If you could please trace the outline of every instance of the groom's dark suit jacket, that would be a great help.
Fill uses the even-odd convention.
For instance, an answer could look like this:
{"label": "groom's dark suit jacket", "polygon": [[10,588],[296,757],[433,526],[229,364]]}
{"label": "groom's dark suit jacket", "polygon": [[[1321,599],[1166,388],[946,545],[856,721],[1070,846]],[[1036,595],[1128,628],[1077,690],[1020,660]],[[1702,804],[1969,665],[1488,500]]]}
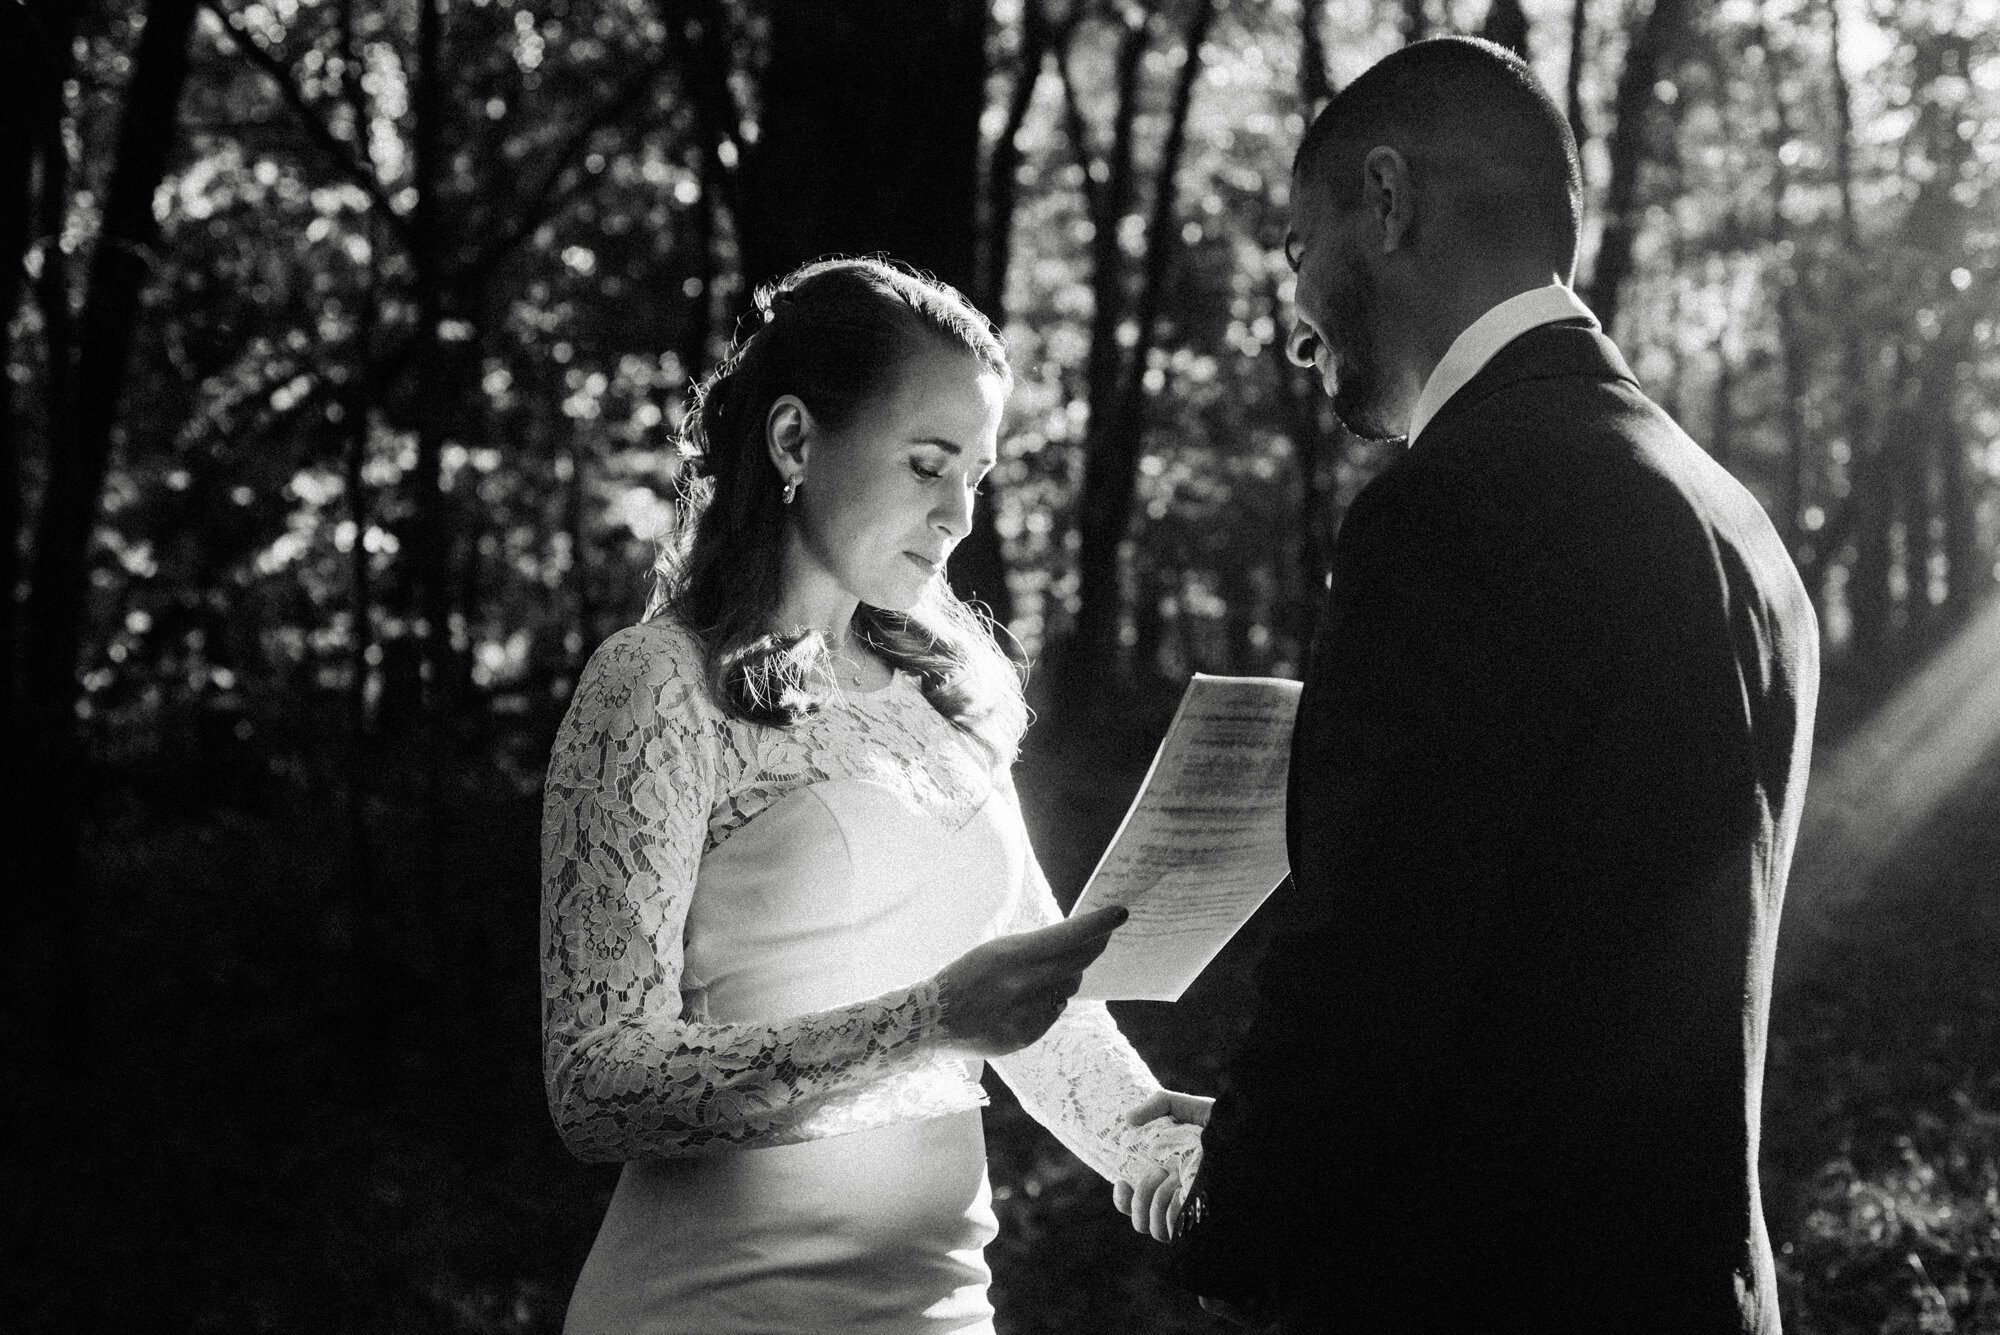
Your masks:
{"label": "groom's dark suit jacket", "polygon": [[1257,1018],[1229,1068],[1175,1267],[1197,1292],[1238,1299],[1269,1286],[1290,1332],[1777,1332],[1775,1285],[1756,1178],[1761,1084],[1775,934],[1806,776],[1818,671],[1816,619],[1790,558],[1756,501],[1643,395],[1614,346],[1585,323],[1535,328],[1505,347],[1352,504],[1335,547],[1330,591],[1299,713],[1291,762],[1289,923],[1262,964]]}

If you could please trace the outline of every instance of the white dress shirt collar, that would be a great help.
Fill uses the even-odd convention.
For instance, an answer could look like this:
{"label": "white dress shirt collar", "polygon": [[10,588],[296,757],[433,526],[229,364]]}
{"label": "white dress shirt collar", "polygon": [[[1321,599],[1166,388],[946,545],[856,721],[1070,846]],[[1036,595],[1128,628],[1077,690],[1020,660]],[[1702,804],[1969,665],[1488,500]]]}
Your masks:
{"label": "white dress shirt collar", "polygon": [[1411,444],[1453,395],[1463,388],[1502,348],[1526,331],[1553,322],[1582,318],[1597,326],[1596,317],[1568,286],[1554,283],[1509,297],[1487,311],[1456,338],[1426,382],[1411,416],[1408,439]]}

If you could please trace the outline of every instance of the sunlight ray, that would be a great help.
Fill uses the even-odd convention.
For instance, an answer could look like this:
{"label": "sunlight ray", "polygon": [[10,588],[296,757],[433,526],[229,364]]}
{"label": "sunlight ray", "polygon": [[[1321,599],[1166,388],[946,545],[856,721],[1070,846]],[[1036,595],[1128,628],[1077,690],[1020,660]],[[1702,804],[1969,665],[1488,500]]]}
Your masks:
{"label": "sunlight ray", "polygon": [[1872,879],[2000,741],[2000,598],[1993,598],[1872,717],[1815,766],[1793,871],[1791,896],[1810,916],[1822,922],[1865,894]]}

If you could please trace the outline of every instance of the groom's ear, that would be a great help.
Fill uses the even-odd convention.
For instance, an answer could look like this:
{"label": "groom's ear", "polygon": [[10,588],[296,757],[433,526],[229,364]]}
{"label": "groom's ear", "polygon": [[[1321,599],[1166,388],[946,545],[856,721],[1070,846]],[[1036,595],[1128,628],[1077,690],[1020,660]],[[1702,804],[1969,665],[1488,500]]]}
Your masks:
{"label": "groom's ear", "polygon": [[1396,149],[1378,145],[1369,151],[1364,160],[1364,201],[1377,225],[1382,255],[1392,254],[1409,246],[1415,217],[1415,201],[1407,159]]}

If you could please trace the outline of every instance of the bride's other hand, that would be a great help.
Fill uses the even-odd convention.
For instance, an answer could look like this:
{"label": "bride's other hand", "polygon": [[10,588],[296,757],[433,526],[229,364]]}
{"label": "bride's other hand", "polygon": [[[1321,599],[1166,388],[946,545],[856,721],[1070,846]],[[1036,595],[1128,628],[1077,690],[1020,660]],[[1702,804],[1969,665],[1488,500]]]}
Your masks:
{"label": "bride's other hand", "polygon": [[1126,1112],[1127,1123],[1136,1127],[1163,1116],[1170,1117],[1177,1123],[1206,1127],[1215,1101],[1213,1098],[1162,1089]]}
{"label": "bride's other hand", "polygon": [[1114,906],[1069,919],[1038,930],[1001,937],[974,948],[941,970],[942,1028],[946,1042],[955,1049],[979,1057],[1003,1056],[1036,1041],[1052,1026],[1079,987],[1082,973],[1103,951],[1111,933],[1127,919],[1128,910]]}

